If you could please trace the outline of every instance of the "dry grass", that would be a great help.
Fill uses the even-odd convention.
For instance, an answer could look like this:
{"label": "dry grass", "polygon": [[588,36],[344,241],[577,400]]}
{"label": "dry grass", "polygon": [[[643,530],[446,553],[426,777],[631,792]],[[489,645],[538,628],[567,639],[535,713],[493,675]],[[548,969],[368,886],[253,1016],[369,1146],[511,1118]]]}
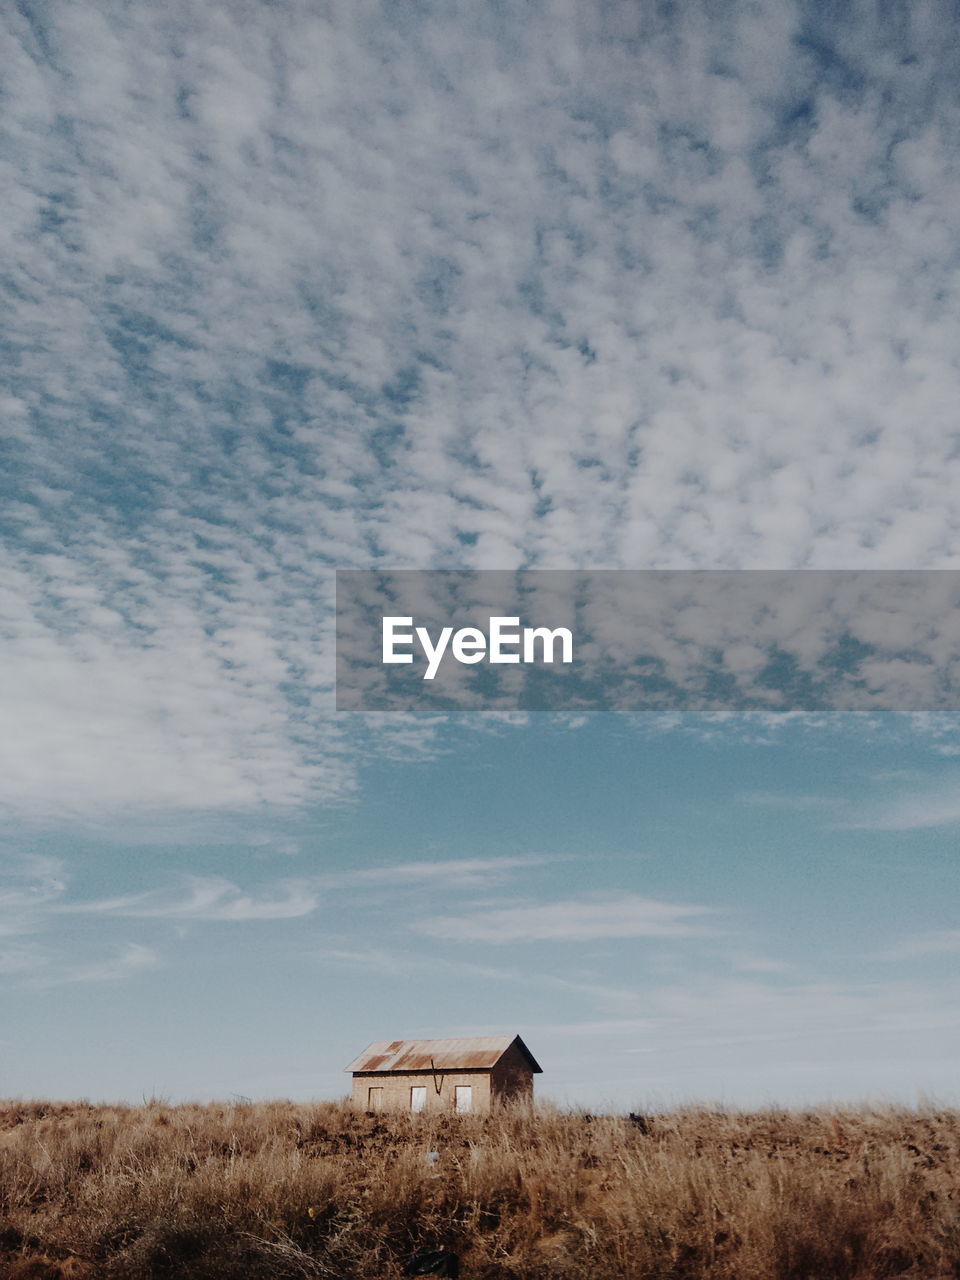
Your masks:
{"label": "dry grass", "polygon": [[464,1280],[544,1280],[565,1277],[825,1280],[842,1277],[960,1277],[960,1114],[950,1111],[863,1110],[743,1113],[693,1109],[643,1118],[570,1114],[547,1109],[489,1117],[376,1117],[352,1112],[341,1104],[102,1107],[82,1104],[0,1103],[0,1275],[11,1280],[145,1280],[148,1276],[208,1279],[400,1277],[403,1260],[419,1245],[442,1246],[461,1254]]}

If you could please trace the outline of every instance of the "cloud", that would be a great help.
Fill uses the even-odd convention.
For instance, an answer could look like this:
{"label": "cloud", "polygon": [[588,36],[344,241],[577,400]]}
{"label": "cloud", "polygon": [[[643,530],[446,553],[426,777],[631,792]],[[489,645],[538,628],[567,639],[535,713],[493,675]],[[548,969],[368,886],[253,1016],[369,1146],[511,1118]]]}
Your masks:
{"label": "cloud", "polygon": [[[0,973],[12,981],[34,985],[121,980],[164,963],[161,951],[139,942],[116,943],[90,958],[82,937],[68,922],[89,916],[98,919],[105,930],[107,921],[169,922],[177,925],[280,924],[314,915],[325,903],[332,908],[328,924],[337,919],[337,895],[348,895],[354,907],[365,898],[376,909],[378,897],[388,890],[392,898],[405,887],[417,890],[418,904],[434,889],[447,901],[457,890],[468,894],[479,886],[498,885],[524,869],[539,868],[558,860],[545,854],[410,862],[294,878],[285,876],[249,889],[220,876],[188,875],[178,883],[139,892],[92,899],[76,898],[62,862],[47,856],[16,856],[0,860]],[[375,955],[360,959],[354,952],[330,950],[332,958],[368,966],[382,963],[394,972],[402,971],[406,962],[391,953],[382,961]]]}
{"label": "cloud", "polygon": [[920,787],[902,788],[901,793],[877,802],[860,806],[859,811],[841,825],[850,829],[900,831],[929,829],[952,826],[960,822],[960,778],[952,771],[933,782],[925,781]]}
{"label": "cloud", "polygon": [[789,972],[792,966],[785,962],[774,957],[745,950],[733,952],[729,959],[733,969],[739,973],[774,974],[785,973]]}
{"label": "cloud", "polygon": [[837,803],[837,799],[833,797],[815,795],[780,793],[765,791],[744,792],[737,798],[739,802],[752,807],[792,810],[800,812],[821,810]]}
{"label": "cloud", "polygon": [[960,929],[940,929],[910,935],[885,952],[881,953],[880,958],[890,960],[898,960],[960,953]]}
{"label": "cloud", "polygon": [[67,889],[67,880],[64,865],[60,859],[42,855],[0,854],[0,938],[32,932],[45,911],[62,901]]}
{"label": "cloud", "polygon": [[63,861],[49,856],[8,854],[0,857],[0,973],[8,981],[31,986],[54,986],[63,984],[119,980],[138,971],[155,967],[161,963],[159,955],[151,948],[133,942],[122,944],[97,959],[78,961],[67,957],[75,948],[61,939],[58,946],[47,945],[42,939],[55,915],[70,909],[67,903],[69,881]]}
{"label": "cloud", "polygon": [[535,940],[583,941],[605,938],[681,938],[699,936],[711,932],[711,928],[698,922],[713,913],[707,907],[663,902],[629,893],[612,898],[600,897],[562,901],[547,904],[496,908],[459,916],[439,916],[422,919],[411,927],[433,937],[498,944]]}
{"label": "cloud", "polygon": [[253,893],[222,877],[187,876],[181,888],[163,888],[97,900],[65,903],[56,908],[60,913],[211,922],[238,922],[292,919],[314,914],[323,898],[342,891],[409,886],[421,889],[439,888],[445,892],[501,882],[519,869],[542,866],[556,859],[543,855],[412,862],[294,878],[281,878]]}
{"label": "cloud", "polygon": [[93,901],[72,903],[60,909],[65,912],[150,919],[165,919],[185,921],[225,922],[289,919],[311,914],[318,906],[318,895],[309,882],[293,880],[282,881],[261,896],[245,893],[234,884],[222,878],[190,876],[186,881],[186,892],[179,894],[160,890]]}
{"label": "cloud", "polygon": [[[2,16],[10,94],[3,179],[8,208],[0,243],[17,276],[3,320],[10,378],[4,408],[11,459],[3,474],[0,802],[6,811],[44,817],[141,808],[296,806],[354,795],[357,753],[378,749],[331,716],[330,571],[333,566],[956,567],[958,305],[952,215],[960,199],[953,96],[959,62],[936,5],[913,7],[909,22],[779,0],[767,6],[577,7],[536,3],[510,14],[486,3],[383,11],[342,4],[284,15],[206,3],[181,24],[149,4],[11,9]],[[430,743],[433,730],[404,726],[399,741]]]}
{"label": "cloud", "polygon": [[33,974],[47,964],[48,956],[34,944],[0,944],[0,976],[13,977],[25,974]]}
{"label": "cloud", "polygon": [[113,956],[106,959],[87,963],[65,965],[56,973],[41,973],[38,980],[43,986],[64,983],[112,982],[121,980],[134,973],[157,968],[161,965],[161,958],[152,948],[130,942]]}
{"label": "cloud", "polygon": [[510,877],[512,872],[546,865],[561,860],[557,855],[522,855],[487,858],[457,859],[434,861],[421,861],[356,870],[341,877],[327,877],[325,883],[332,886],[395,885],[439,886],[446,888],[470,887],[499,882]]}
{"label": "cloud", "polygon": [[716,1099],[754,1107],[833,1096],[862,1102],[865,1097],[914,1099],[924,1087],[948,1092],[957,1048],[958,986],[894,982],[850,983],[726,978],[704,971],[673,984],[644,984],[637,1015],[598,1020],[589,1017],[529,1026],[527,1034],[541,1061],[561,1059],[551,1083],[561,1096],[595,1097],[596,1060],[603,1057],[605,1087],[631,1106],[636,1098],[653,1107],[681,1101]]}
{"label": "cloud", "polygon": [[621,1013],[642,1007],[643,995],[635,989],[601,981],[586,981],[562,977],[554,973],[541,973],[527,968],[505,968],[434,955],[417,955],[407,947],[401,951],[380,947],[326,948],[315,953],[318,959],[389,978],[421,972],[478,980],[484,984],[495,983],[507,988],[531,987],[542,992],[559,992],[568,998],[578,996],[586,998],[594,1008]]}

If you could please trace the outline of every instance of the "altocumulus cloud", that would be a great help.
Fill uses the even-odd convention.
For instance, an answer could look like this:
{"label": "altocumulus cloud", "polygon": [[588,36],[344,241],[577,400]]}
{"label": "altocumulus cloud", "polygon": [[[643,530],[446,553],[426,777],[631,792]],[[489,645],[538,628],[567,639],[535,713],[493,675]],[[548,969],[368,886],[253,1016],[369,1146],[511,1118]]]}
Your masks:
{"label": "altocumulus cloud", "polygon": [[8,79],[2,247],[17,276],[4,317],[8,389],[2,406],[10,455],[2,486],[0,804],[24,812],[291,805],[352,794],[356,748],[330,716],[330,566],[954,566],[957,562],[959,276],[950,223],[960,201],[955,14],[948,4],[889,5],[882,16],[806,3],[673,7],[533,3],[511,13],[488,3],[375,7],[335,1],[314,7],[144,4],[8,8],[3,18]]}

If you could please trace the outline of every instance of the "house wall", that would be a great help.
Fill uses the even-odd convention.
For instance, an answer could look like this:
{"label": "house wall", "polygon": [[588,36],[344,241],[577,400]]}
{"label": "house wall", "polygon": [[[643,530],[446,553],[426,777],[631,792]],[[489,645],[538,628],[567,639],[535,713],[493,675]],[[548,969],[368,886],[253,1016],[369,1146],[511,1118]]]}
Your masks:
{"label": "house wall", "polygon": [[533,1074],[526,1057],[512,1045],[491,1071],[491,1096],[494,1103],[533,1101]]}
{"label": "house wall", "polygon": [[450,1072],[400,1072],[392,1073],[358,1072],[353,1074],[352,1089],[352,1104],[362,1110],[368,1110],[368,1091],[371,1086],[383,1087],[382,1101],[384,1110],[410,1111],[410,1089],[414,1086],[426,1086],[426,1112],[453,1111],[455,1104],[455,1086],[460,1085],[473,1086],[472,1113],[489,1111],[491,1103],[491,1072],[486,1070]]}

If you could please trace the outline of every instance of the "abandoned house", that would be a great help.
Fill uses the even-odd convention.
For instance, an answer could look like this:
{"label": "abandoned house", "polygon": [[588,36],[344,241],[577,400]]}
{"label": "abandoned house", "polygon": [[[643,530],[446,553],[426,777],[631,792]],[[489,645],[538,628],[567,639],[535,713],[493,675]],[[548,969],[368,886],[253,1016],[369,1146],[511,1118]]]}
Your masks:
{"label": "abandoned house", "polygon": [[503,1102],[533,1100],[533,1075],[543,1071],[519,1036],[506,1035],[434,1040],[400,1040],[375,1042],[344,1069],[352,1073],[352,1104],[365,1110],[449,1111],[483,1113]]}

